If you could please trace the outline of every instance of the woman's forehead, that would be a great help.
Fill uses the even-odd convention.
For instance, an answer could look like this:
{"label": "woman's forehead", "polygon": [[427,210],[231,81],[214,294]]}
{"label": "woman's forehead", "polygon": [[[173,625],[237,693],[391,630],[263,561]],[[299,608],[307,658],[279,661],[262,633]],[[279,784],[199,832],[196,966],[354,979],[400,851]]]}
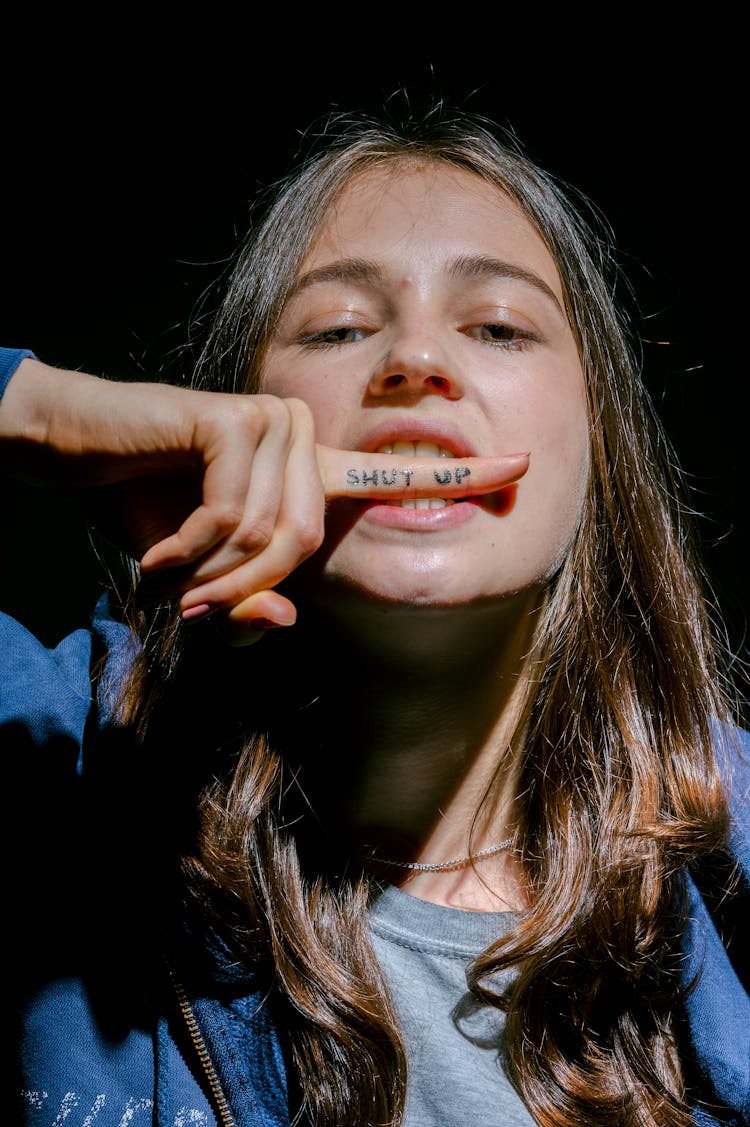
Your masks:
{"label": "woman's forehead", "polygon": [[498,185],[473,172],[438,161],[395,161],[359,172],[341,189],[325,216],[300,272],[352,258],[374,260],[399,268],[468,255],[483,255],[507,261],[540,274],[562,301],[562,287],[557,266],[547,246],[518,204]]}

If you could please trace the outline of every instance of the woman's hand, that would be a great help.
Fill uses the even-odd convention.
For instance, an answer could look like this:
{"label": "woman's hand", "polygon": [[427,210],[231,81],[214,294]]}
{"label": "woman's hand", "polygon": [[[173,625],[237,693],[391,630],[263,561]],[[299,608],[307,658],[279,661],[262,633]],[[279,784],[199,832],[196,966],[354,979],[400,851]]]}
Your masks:
{"label": "woman's hand", "polygon": [[[242,644],[256,639],[259,626],[291,624],[297,615],[291,603],[272,589],[322,543],[322,521],[304,526],[304,513],[286,514],[286,493],[279,506],[277,518],[270,537],[264,537],[256,551],[248,543],[243,558],[231,536],[206,566],[196,569],[191,578],[206,578],[206,583],[190,589],[182,599],[183,616],[189,618],[219,607],[225,611],[222,627],[227,640]],[[458,497],[490,493],[513,483],[527,471],[529,459],[526,453],[497,458],[439,459],[411,458],[338,449],[315,444],[316,488],[321,487],[325,501],[340,496],[370,501],[442,496]],[[166,544],[158,544],[144,561],[150,568],[154,558],[160,558]],[[294,467],[307,473],[309,460]],[[290,489],[294,489],[295,475],[290,475]],[[279,400],[283,403],[297,406],[296,401]]]}
{"label": "woman's hand", "polygon": [[[236,603],[273,587],[318,547],[323,537],[324,491],[317,463],[312,416],[304,402],[266,396],[241,396],[188,390],[155,383],[113,382],[77,372],[57,370],[35,360],[25,359],[11,379],[0,407],[0,464],[14,476],[40,484],[72,488],[99,527],[116,544],[141,562],[143,599],[178,598],[186,619],[210,611],[227,613]],[[246,614],[282,625],[294,621],[295,611],[289,602],[270,590],[259,601],[257,615],[249,602]],[[257,564],[238,581],[236,571],[251,560]]]}
{"label": "woman's hand", "polygon": [[27,358],[12,378],[0,407],[0,460],[11,473],[40,484],[73,486],[109,539],[141,561],[143,599],[178,598],[184,619],[191,620],[210,613],[229,641],[242,644],[256,640],[268,626],[293,624],[296,608],[274,588],[319,547],[323,539],[326,498],[344,496],[370,499],[487,493],[516,481],[528,468],[527,455],[442,461],[439,484],[430,460],[336,450],[316,443],[312,416],[304,401],[263,395],[233,395],[182,389],[163,384],[114,382],[76,372],[61,371]]}

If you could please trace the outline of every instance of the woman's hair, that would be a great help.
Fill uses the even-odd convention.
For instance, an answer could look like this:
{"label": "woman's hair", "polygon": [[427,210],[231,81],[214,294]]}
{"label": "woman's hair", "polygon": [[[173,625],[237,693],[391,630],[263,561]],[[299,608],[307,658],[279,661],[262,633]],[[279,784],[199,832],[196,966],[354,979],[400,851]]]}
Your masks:
{"label": "woman's hair", "polygon": [[[587,381],[592,470],[583,515],[566,559],[549,587],[531,653],[532,685],[523,721],[517,848],[530,903],[512,931],[474,962],[469,983],[479,997],[505,1011],[508,1072],[536,1121],[545,1127],[589,1124],[686,1125],[691,1122],[688,1080],[681,1062],[678,1012],[681,995],[679,950],[687,868],[724,843],[728,814],[716,746],[718,725],[730,719],[729,696],[689,539],[673,457],[642,387],[639,354],[620,308],[629,297],[613,256],[607,226],[581,196],[534,165],[515,140],[487,120],[438,107],[416,121],[337,116],[327,122],[294,172],[263,199],[229,276],[195,368],[194,387],[239,392],[258,390],[266,348],[297,272],[339,192],[367,170],[434,163],[473,172],[513,199],[542,237],[557,265]],[[259,664],[259,656],[207,645],[205,634],[142,616],[144,651],[129,691],[128,713],[148,741],[173,731],[191,683],[201,683],[204,721],[185,738],[222,743],[229,767],[203,792],[198,845],[184,859],[189,885],[205,903],[215,902],[232,944],[268,964],[282,1009],[297,1090],[316,1125],[398,1123],[404,1107],[405,1059],[394,1013],[367,934],[368,881],[360,868],[310,863],[298,840],[306,831],[299,789],[289,782],[289,739],[304,740],[304,725],[274,726],[262,704],[243,701],[245,723],[230,730],[231,699]],[[515,966],[513,985],[497,994],[495,971]]]}

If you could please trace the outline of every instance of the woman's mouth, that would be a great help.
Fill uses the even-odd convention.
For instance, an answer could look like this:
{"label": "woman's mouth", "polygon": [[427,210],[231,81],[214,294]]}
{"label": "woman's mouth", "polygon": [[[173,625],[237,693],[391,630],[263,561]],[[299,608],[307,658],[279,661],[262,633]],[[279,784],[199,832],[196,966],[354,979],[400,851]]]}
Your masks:
{"label": "woman's mouth", "polygon": [[[453,452],[434,442],[423,440],[397,440],[392,442],[383,444],[377,448],[376,453],[409,457],[442,458],[454,458]],[[422,510],[444,508],[455,504],[457,499],[440,497],[411,499],[407,498],[389,500],[382,502],[388,506]]]}

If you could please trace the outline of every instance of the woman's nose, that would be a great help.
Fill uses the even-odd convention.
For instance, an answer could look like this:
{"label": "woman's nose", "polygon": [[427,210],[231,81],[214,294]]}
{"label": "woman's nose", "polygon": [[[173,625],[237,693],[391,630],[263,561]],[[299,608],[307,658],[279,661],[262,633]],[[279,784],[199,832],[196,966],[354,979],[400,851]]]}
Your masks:
{"label": "woman's nose", "polygon": [[368,383],[368,393],[378,397],[387,396],[409,399],[435,393],[449,399],[459,399],[463,393],[459,374],[440,345],[425,334],[409,337],[399,337],[372,375]]}

